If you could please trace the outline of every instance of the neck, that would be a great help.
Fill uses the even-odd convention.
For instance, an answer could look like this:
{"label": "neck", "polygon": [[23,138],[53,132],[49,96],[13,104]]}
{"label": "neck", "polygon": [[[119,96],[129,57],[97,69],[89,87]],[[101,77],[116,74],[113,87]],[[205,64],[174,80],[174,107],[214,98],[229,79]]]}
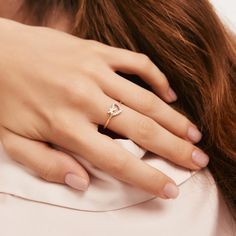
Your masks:
{"label": "neck", "polygon": [[21,17],[20,11],[21,5],[22,7],[23,0],[0,0],[0,17],[4,18],[13,19],[11,20],[21,21],[22,15]]}
{"label": "neck", "polygon": [[[28,16],[27,12],[22,9],[22,5],[24,1],[25,0],[0,0],[0,17],[9,19],[17,21],[26,24],[31,25],[35,25],[34,21],[28,17]],[[72,25],[71,24],[72,20],[67,15],[62,12],[63,11],[59,9],[52,12],[45,21],[45,26],[48,27],[67,32],[70,31]]]}

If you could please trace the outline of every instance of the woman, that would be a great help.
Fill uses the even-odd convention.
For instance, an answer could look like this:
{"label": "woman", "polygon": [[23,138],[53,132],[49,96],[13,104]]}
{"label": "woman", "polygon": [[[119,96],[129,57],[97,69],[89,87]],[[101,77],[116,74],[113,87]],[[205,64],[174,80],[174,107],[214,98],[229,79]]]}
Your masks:
{"label": "woman", "polygon": [[[125,80],[116,74],[116,70],[139,75],[144,80],[153,87],[156,93],[167,102],[172,102],[176,100],[176,96],[165,77],[155,65],[144,55],[121,49],[113,48],[91,40],[84,40],[46,28],[31,27],[0,19],[2,53],[0,59],[1,69],[0,92],[2,105],[0,108],[1,140],[5,148],[14,159],[29,167],[45,179],[53,182],[64,183],[76,189],[85,191],[88,187],[89,179],[88,175],[81,165],[70,156],[51,147],[52,145],[57,146],[80,155],[105,171],[122,180],[163,198],[175,198],[178,194],[177,186],[171,179],[137,159],[106,135],[101,135],[97,130],[97,124],[101,124],[118,133],[133,140],[148,150],[167,158],[180,165],[197,171],[208,164],[209,157],[193,144],[199,142],[201,138],[201,134],[194,124],[165,103],[153,93]],[[24,21],[24,12],[16,11],[21,1],[11,1],[11,8],[1,1],[2,16]],[[71,23],[70,19],[71,15],[67,16],[65,12],[63,17],[57,20],[58,16],[55,12],[48,20],[48,24],[60,29],[69,30]],[[124,102],[121,108],[125,110],[119,117],[108,117],[107,111],[116,100]],[[151,142],[145,144],[144,134],[152,137]],[[144,177],[140,178],[139,172],[143,173]],[[114,85],[112,78],[116,78]],[[28,19],[28,23],[34,23]],[[179,123],[177,128],[175,121]],[[152,184],[148,183],[152,178]],[[158,134],[154,135],[153,130]]]}
{"label": "woman", "polygon": [[[73,6],[76,20],[72,31],[78,36],[97,40],[115,46],[146,53],[167,76],[178,94],[178,100],[175,107],[188,116],[192,120],[201,127],[204,133],[203,139],[200,145],[211,157],[209,168],[233,216],[235,215],[235,138],[235,92],[236,88],[235,77],[235,44],[233,40],[233,36],[227,33],[207,1],[146,1],[138,1],[130,0],[125,2],[107,1],[95,1],[81,1]],[[210,198],[208,199],[195,193],[198,199],[188,197],[188,191],[184,191],[183,199],[191,201],[183,208],[184,213],[189,208],[195,208],[194,219],[187,219],[190,215],[184,216],[173,214],[170,209],[178,209],[178,200],[170,207],[171,202],[162,204],[160,200],[155,202],[162,206],[169,204],[166,209],[154,209],[155,214],[161,213],[165,220],[172,220],[168,222],[176,231],[172,235],[190,235],[219,235],[235,235],[229,223],[225,229],[222,224],[219,230],[224,230],[217,232],[217,216],[222,220],[220,212],[212,210],[213,221],[209,221],[203,228],[199,229],[199,220],[203,215],[202,224],[211,214],[200,214],[203,208],[207,208],[204,203],[210,204],[218,200]],[[131,212],[130,216],[137,210],[136,216],[144,217],[139,221],[138,217],[134,220],[149,230],[151,235],[157,233],[165,235],[171,235],[169,230],[165,228],[166,232],[160,232],[162,220],[157,221],[157,227],[152,223],[148,224],[148,216],[152,220],[156,218],[151,216],[148,204],[144,205],[144,212],[141,205],[128,209],[126,213]],[[81,212],[74,215],[81,216],[80,220],[84,222],[94,221],[93,227],[98,230],[99,226],[95,221],[100,217],[105,219],[109,214],[100,213],[96,214]],[[197,173],[202,182],[194,185],[194,180],[189,190],[196,186],[201,188],[205,185],[211,193],[212,189],[208,183],[206,173]],[[124,229],[119,228],[122,222],[120,218],[126,214],[121,210],[110,213],[110,216],[116,217],[119,223],[118,228],[120,234]],[[32,8],[32,4],[36,7],[38,2],[28,1],[28,6],[36,11],[40,17],[35,20],[40,20],[42,12],[47,13],[47,11],[37,11],[38,7]],[[174,225],[177,217],[186,220],[184,224],[179,221],[179,228]],[[139,224],[134,224],[129,217],[128,223],[140,229]],[[184,227],[187,221],[192,227],[190,231]],[[135,77],[126,76],[129,80],[137,81]],[[153,199],[149,206],[154,207]],[[53,9],[48,6],[48,13]],[[219,206],[223,207],[223,200]],[[133,227],[131,232],[136,233]],[[66,223],[63,227],[68,229]],[[227,210],[223,209],[226,215]],[[170,215],[175,217],[170,219]],[[91,232],[88,228],[86,232]]]}

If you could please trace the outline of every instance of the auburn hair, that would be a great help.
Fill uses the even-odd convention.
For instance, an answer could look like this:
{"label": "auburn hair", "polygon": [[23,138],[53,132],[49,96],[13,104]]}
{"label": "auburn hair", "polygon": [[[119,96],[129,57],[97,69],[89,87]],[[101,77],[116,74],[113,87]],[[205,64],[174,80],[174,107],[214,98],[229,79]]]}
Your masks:
{"label": "auburn hair", "polygon": [[[236,44],[233,36],[222,24],[208,0],[132,0],[119,1],[110,0],[25,0],[25,6],[30,16],[34,19],[36,24],[46,24],[47,17],[53,9],[58,8],[63,9],[68,16],[72,17],[72,24],[71,33],[82,38],[96,40],[109,45],[147,54],[167,77],[171,85],[178,95],[178,99],[174,107],[189,117],[201,130],[203,134],[203,138],[199,145],[210,157],[210,162],[208,167],[232,214],[236,218]],[[139,78],[126,76],[126,78],[143,85]]]}

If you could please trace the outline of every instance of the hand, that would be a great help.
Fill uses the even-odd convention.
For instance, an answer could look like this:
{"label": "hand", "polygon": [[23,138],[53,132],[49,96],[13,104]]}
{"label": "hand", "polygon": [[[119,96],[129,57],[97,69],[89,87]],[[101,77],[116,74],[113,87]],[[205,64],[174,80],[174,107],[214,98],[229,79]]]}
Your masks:
{"label": "hand", "polygon": [[[94,41],[79,39],[70,35],[46,28],[40,27],[32,27],[2,20],[0,24],[2,34],[0,66],[1,75],[0,84],[0,98],[2,104],[0,108],[1,142],[13,158],[34,170],[42,177],[50,181],[64,183],[76,188],[84,188],[88,182],[88,176],[79,164],[69,156],[61,152],[53,150],[47,143],[54,144],[81,156],[96,166],[117,178],[163,198],[174,197],[177,193],[174,181],[157,170],[149,166],[122,148],[112,138],[98,132],[97,125],[104,125],[108,117],[107,111],[111,104],[117,101],[122,101],[123,112],[110,121],[108,128],[117,133],[132,140],[144,148],[164,157],[181,166],[196,170],[206,166],[208,162],[208,157],[189,141],[198,142],[202,136],[195,126],[185,117],[171,108],[163,101],[170,102],[176,100],[176,96],[169,86],[167,79],[151,61],[144,55],[121,49],[113,48]],[[116,71],[137,75],[150,85],[160,97],[126,80],[114,72]],[[84,182],[81,185],[81,177]]]}

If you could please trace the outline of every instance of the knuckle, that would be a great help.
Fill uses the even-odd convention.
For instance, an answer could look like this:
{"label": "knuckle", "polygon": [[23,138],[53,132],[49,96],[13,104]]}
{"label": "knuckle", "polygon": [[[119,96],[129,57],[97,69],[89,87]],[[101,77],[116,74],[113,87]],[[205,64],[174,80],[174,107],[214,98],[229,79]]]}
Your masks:
{"label": "knuckle", "polygon": [[100,47],[106,46],[100,42],[97,41],[92,39],[88,39],[90,40],[86,40],[86,42],[89,46],[89,48],[91,48],[95,50],[95,51],[99,49],[100,49]]}
{"label": "knuckle", "polygon": [[[165,183],[167,182],[167,177],[163,174],[162,174],[159,172],[154,172],[150,177],[150,182],[154,184],[150,185],[154,188],[152,189],[158,193],[161,193]],[[159,184],[156,184],[157,183]]]}
{"label": "knuckle", "polygon": [[121,176],[124,172],[128,163],[128,162],[127,158],[123,157],[120,157],[120,156],[111,162],[110,163],[109,170],[110,168],[111,173],[117,176]]}
{"label": "knuckle", "polygon": [[185,132],[189,129],[188,128],[191,124],[190,120],[182,114],[178,113],[176,114],[179,115],[180,119],[180,124],[182,124],[184,132],[187,133]]}
{"label": "knuckle", "polygon": [[158,83],[159,81],[159,86],[162,88],[168,87],[169,85],[169,83],[164,73],[162,72],[158,69],[159,78]]}
{"label": "knuckle", "polygon": [[98,42],[97,41],[92,39],[91,39],[89,39],[85,41],[87,43],[91,46],[96,46],[100,43]]}
{"label": "knuckle", "polygon": [[80,118],[76,117],[71,117],[69,113],[63,114],[60,112],[56,117],[56,114],[54,115],[55,117],[48,125],[48,130],[50,131],[47,138],[51,143],[57,143],[55,144],[62,143],[69,143],[71,142],[76,143],[82,147],[87,142],[83,135],[79,135],[75,130],[80,130],[80,132],[87,132],[85,131],[86,129],[84,119],[80,121]]}
{"label": "knuckle", "polygon": [[193,149],[192,145],[188,144],[181,143],[178,145],[176,145],[174,150],[172,151],[174,152],[173,155],[173,159],[175,159],[175,163],[176,162],[181,165],[183,165],[189,162],[190,159],[191,161],[191,156],[192,156],[191,154]]}
{"label": "knuckle", "polygon": [[110,52],[111,47],[108,45],[102,43],[95,40],[89,39],[91,40],[85,40],[87,41],[87,45],[89,50],[92,51],[94,57],[95,54],[96,56],[104,58],[102,57],[106,56],[106,54]]}
{"label": "knuckle", "polygon": [[153,93],[148,91],[142,90],[141,92],[137,94],[137,102],[140,108],[140,110],[146,114],[149,114],[156,110],[157,101],[156,97]]}
{"label": "knuckle", "polygon": [[65,114],[64,115],[59,115],[53,120],[55,121],[50,124],[49,140],[53,143],[68,143],[73,142],[78,144],[82,148],[86,140],[83,136],[84,135],[78,135],[75,131],[78,127],[80,131],[84,130],[84,124],[83,124],[79,122],[78,121],[79,125],[75,125],[75,122],[79,120],[76,119],[76,120]]}
{"label": "knuckle", "polygon": [[39,176],[45,180],[52,182],[53,182],[57,181],[58,177],[57,179],[57,168],[55,163],[48,163],[45,167],[45,165],[38,164],[38,168],[37,166]]}
{"label": "knuckle", "polygon": [[153,64],[151,60],[147,55],[143,54],[141,54],[140,57],[140,63],[142,68],[147,70],[151,70],[149,69],[153,68]]}
{"label": "knuckle", "polygon": [[73,124],[72,120],[73,120],[70,113],[70,110],[60,109],[54,108],[56,109],[52,109],[48,114],[47,118],[46,125],[43,131],[45,133],[45,137],[47,140],[54,141],[59,138],[63,138],[71,132],[71,130],[73,130],[72,124]]}
{"label": "knuckle", "polygon": [[75,104],[84,104],[88,101],[89,97],[88,93],[89,89],[89,87],[85,82],[79,81],[81,82],[75,81],[69,81],[68,83],[64,84],[63,90],[63,94],[70,103]]}
{"label": "knuckle", "polygon": [[60,115],[55,116],[51,123],[50,128],[52,134],[56,137],[66,137],[70,134],[72,130],[71,123],[69,117],[68,117],[64,115],[58,114]]}
{"label": "knuckle", "polygon": [[155,123],[152,119],[148,118],[142,118],[138,121],[137,128],[137,138],[143,143],[149,142],[151,137],[153,136],[153,134],[155,127]]}
{"label": "knuckle", "polygon": [[160,92],[166,92],[169,87],[169,84],[167,80],[163,79],[159,79],[158,82],[158,88]]}
{"label": "knuckle", "polygon": [[162,195],[162,191],[165,184],[168,180],[168,177],[159,171],[155,170],[156,171],[153,171],[147,176],[146,177],[148,181],[146,181],[144,188],[147,192],[149,192],[158,196],[160,196]]}
{"label": "knuckle", "polygon": [[[98,72],[101,71],[104,69],[102,64],[101,60],[100,60],[97,58],[95,58],[93,62],[95,62],[90,64],[89,64],[85,61],[80,68],[80,71],[82,75],[86,78],[90,78],[92,81],[96,80],[100,75],[101,77],[101,73]],[[87,82],[88,82],[88,80],[84,80]]]}

